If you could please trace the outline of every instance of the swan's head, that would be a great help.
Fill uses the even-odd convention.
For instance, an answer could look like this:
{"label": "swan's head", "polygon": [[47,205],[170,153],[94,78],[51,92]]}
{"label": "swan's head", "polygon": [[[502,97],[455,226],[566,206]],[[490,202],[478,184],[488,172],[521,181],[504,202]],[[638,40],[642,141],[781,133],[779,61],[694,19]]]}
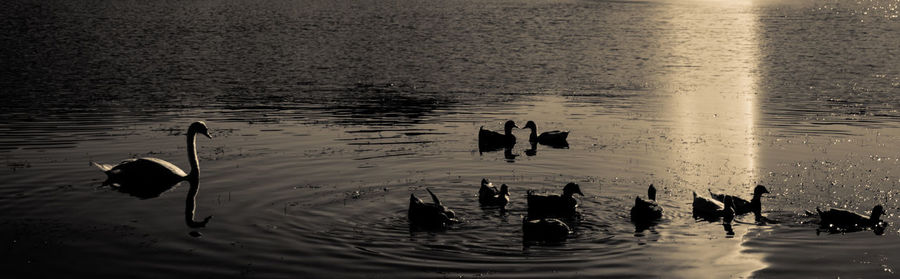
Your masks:
{"label": "swan's head", "polygon": [[524,127],[522,128],[525,129],[529,129],[536,130],[536,124],[532,121],[528,121]]}
{"label": "swan's head", "polygon": [[197,133],[201,134],[209,138],[211,138],[210,134],[209,133],[208,128],[205,123],[206,122],[200,121],[198,121],[191,124],[188,130],[188,134]]}

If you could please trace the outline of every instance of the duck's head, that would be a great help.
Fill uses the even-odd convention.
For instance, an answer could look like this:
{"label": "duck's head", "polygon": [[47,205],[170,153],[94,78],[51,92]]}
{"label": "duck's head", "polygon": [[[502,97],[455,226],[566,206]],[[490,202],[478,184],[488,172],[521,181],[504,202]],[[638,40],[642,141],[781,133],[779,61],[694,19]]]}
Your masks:
{"label": "duck's head", "polygon": [[529,129],[536,130],[536,124],[532,121],[528,121],[524,127],[521,129]]}
{"label": "duck's head", "polygon": [[509,196],[509,190],[507,185],[506,184],[502,184],[500,188],[500,193],[498,194],[502,197],[503,196]]}
{"label": "duck's head", "polygon": [[763,194],[770,193],[766,188],[766,187],[762,185],[757,185],[754,189],[754,191],[753,195],[756,196],[760,196]]}
{"label": "duck's head", "polygon": [[509,120],[505,122],[504,129],[506,133],[510,133],[513,128],[520,128],[511,120]]}
{"label": "duck's head", "polygon": [[563,192],[563,196],[572,196],[577,193],[578,194],[582,196],[584,196],[580,189],[580,187],[578,184],[570,182],[564,187]]}
{"label": "duck's head", "polygon": [[874,221],[872,222],[879,220],[881,215],[886,214],[886,213],[882,205],[877,205],[873,208],[870,220]]}
{"label": "duck's head", "polygon": [[491,183],[485,178],[483,178],[481,182],[481,185],[484,186],[490,187],[491,185]]}
{"label": "duck's head", "polygon": [[188,134],[197,133],[201,134],[209,138],[211,138],[211,137],[208,130],[209,130],[205,122],[201,121],[198,121],[193,123],[189,126],[188,133]]}

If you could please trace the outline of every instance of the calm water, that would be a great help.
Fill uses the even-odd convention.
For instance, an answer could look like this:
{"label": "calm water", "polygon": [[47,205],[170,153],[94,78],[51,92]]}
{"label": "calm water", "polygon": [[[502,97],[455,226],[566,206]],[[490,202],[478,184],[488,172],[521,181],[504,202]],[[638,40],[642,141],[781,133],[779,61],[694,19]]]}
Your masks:
{"label": "calm water", "polygon": [[[0,267],[15,278],[81,274],[109,277],[283,278],[312,277],[538,277],[895,277],[900,267],[900,126],[900,48],[900,1],[853,1],[555,1],[533,0],[367,1],[215,0],[209,1],[13,0],[0,3],[0,86],[4,102],[0,102],[0,155],[5,167],[0,172]],[[154,199],[140,200],[101,185],[106,176],[88,164],[146,156],[159,157],[187,169],[183,131],[195,120],[206,120],[214,139],[198,139],[201,168],[197,218],[214,215],[206,229],[187,228],[183,216],[187,182]],[[572,180],[587,194],[580,201],[584,218],[564,245],[522,247],[521,224],[526,189],[555,192]],[[749,215],[740,218],[731,237],[717,224],[691,219],[691,192],[710,189],[748,196],[755,184],[765,184],[772,193],[763,198],[763,214],[781,223],[757,226]],[[477,151],[478,127],[499,130],[506,119],[536,121],[539,129],[570,129],[569,150],[538,146],[533,157],[522,142],[508,154]],[[866,214],[876,204],[884,204],[891,227],[880,237],[868,231],[841,235],[818,234],[803,211],[835,206]],[[442,233],[410,232],[406,219],[409,193],[423,196],[431,187],[464,221]],[[638,233],[627,217],[635,195],[644,195],[649,183],[657,185],[664,216],[660,225]],[[478,184],[482,177],[510,185],[513,198],[507,214],[477,207]]]}

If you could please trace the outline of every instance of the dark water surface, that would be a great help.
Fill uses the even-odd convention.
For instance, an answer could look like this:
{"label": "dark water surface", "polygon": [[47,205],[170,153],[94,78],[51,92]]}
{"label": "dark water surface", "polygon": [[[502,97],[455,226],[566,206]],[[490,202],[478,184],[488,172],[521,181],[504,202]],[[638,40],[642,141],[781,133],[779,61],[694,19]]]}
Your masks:
{"label": "dark water surface", "polygon": [[[900,132],[898,124],[900,97],[900,1],[552,1],[536,0],[364,1],[214,0],[210,1],[14,0],[0,3],[0,87],[2,91],[0,134],[0,244],[0,267],[14,278],[80,274],[108,277],[288,278],[335,277],[536,277],[894,277],[900,264],[900,189]],[[87,164],[147,156],[162,158],[186,169],[184,130],[195,120],[206,120],[214,138],[198,140],[201,171],[197,218],[214,215],[206,229],[188,229],[183,219],[187,182],[156,198],[141,200],[100,185],[106,176]],[[586,196],[580,199],[583,217],[573,237],[563,245],[522,247],[521,224],[526,189],[557,192],[570,180],[579,183]],[[691,193],[712,189],[748,197],[755,184],[765,184],[772,193],[763,198],[763,213],[780,224],[756,225],[750,215],[739,218],[732,237],[720,225],[690,218]],[[571,129],[568,150],[539,146],[533,156],[521,142],[510,152],[478,153],[476,134],[480,126],[497,131],[506,119],[537,122],[539,129]],[[890,226],[882,237],[869,231],[839,235],[818,234],[803,211],[835,206],[866,214],[876,204],[884,204]],[[410,232],[406,218],[409,194],[424,195],[428,186],[464,220],[445,233]],[[658,187],[664,221],[649,230],[636,232],[627,215],[633,201],[651,182]],[[477,207],[477,190],[482,177],[510,185],[513,198],[507,213]]]}

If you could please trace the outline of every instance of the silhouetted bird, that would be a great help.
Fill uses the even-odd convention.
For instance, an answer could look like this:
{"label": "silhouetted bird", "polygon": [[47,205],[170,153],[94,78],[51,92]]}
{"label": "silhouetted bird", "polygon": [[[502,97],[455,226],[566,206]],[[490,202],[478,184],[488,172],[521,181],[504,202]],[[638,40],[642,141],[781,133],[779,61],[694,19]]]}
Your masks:
{"label": "silhouetted bird", "polygon": [[763,185],[757,185],[754,189],[752,199],[748,201],[735,196],[722,194],[717,194],[709,190],[711,197],[719,201],[724,202],[727,197],[731,197],[734,202],[735,214],[741,215],[753,212],[757,220],[762,219],[761,210],[761,195],[769,192]]}
{"label": "silhouetted bird", "polygon": [[510,120],[505,122],[504,129],[504,134],[484,129],[482,125],[479,130],[479,148],[482,150],[494,150],[509,146],[515,145],[516,141],[515,136],[510,132],[514,128],[518,128],[512,120]]}
{"label": "silhouetted bird", "polygon": [[827,229],[832,232],[849,232],[858,231],[866,229],[875,229],[877,234],[878,229],[882,230],[888,225],[879,218],[886,213],[881,205],[876,205],[868,218],[863,215],[848,211],[839,209],[832,209],[823,212],[818,207],[816,209],[821,219],[820,225],[822,229]]}
{"label": "silhouetted bird", "polygon": [[106,173],[107,179],[103,184],[115,186],[121,191],[143,199],[156,197],[181,181],[199,178],[199,162],[196,151],[196,135],[201,134],[211,139],[205,122],[199,121],[191,124],[187,131],[187,155],[191,169],[188,174],[173,164],[161,159],[149,157],[125,160],[117,165],[104,164],[92,162],[92,164]]}
{"label": "silhouetted bird", "polygon": [[523,241],[528,242],[546,242],[553,243],[565,241],[571,232],[570,227],[564,222],[558,219],[552,218],[543,218],[530,220],[527,218],[523,218]]}
{"label": "silhouetted bird", "polygon": [[408,217],[410,225],[428,230],[445,230],[451,224],[458,222],[454,212],[442,204],[436,195],[432,193],[430,189],[426,188],[433,200],[433,204],[427,204],[415,196],[415,194],[411,194],[410,199],[410,203],[408,213]]}
{"label": "silhouetted bird", "polygon": [[634,223],[648,223],[660,219],[662,215],[662,209],[656,201],[656,189],[652,183],[648,188],[648,200],[645,200],[640,197],[636,197],[634,206],[631,210],[631,218]]}
{"label": "silhouetted bird", "polygon": [[494,206],[505,207],[509,202],[509,196],[510,196],[507,184],[502,184],[499,190],[491,183],[486,179],[483,178],[479,192],[479,203],[484,206]]}
{"label": "silhouetted bird", "polygon": [[574,183],[569,183],[564,187],[562,195],[536,195],[531,189],[527,193],[527,205],[528,217],[533,219],[548,218],[570,218],[575,217],[576,213],[577,201],[573,196],[575,194],[583,195],[578,184]]}
{"label": "silhouetted bird", "polygon": [[692,214],[696,218],[702,218],[711,221],[718,220],[718,218],[722,217],[724,213],[725,205],[721,202],[706,197],[698,196],[696,192],[693,192]]}
{"label": "silhouetted bird", "polygon": [[544,132],[539,135],[537,133],[537,129],[536,124],[532,121],[528,121],[522,129],[526,129],[530,128],[531,132],[529,138],[529,142],[538,142],[538,143],[555,147],[568,147],[567,137],[569,133],[568,131],[552,131]]}
{"label": "silhouetted bird", "polygon": [[723,221],[723,226],[725,230],[728,235],[734,235],[734,232],[732,228],[732,223],[735,216],[734,201],[731,196],[726,196],[724,203],[724,207],[721,214]]}

